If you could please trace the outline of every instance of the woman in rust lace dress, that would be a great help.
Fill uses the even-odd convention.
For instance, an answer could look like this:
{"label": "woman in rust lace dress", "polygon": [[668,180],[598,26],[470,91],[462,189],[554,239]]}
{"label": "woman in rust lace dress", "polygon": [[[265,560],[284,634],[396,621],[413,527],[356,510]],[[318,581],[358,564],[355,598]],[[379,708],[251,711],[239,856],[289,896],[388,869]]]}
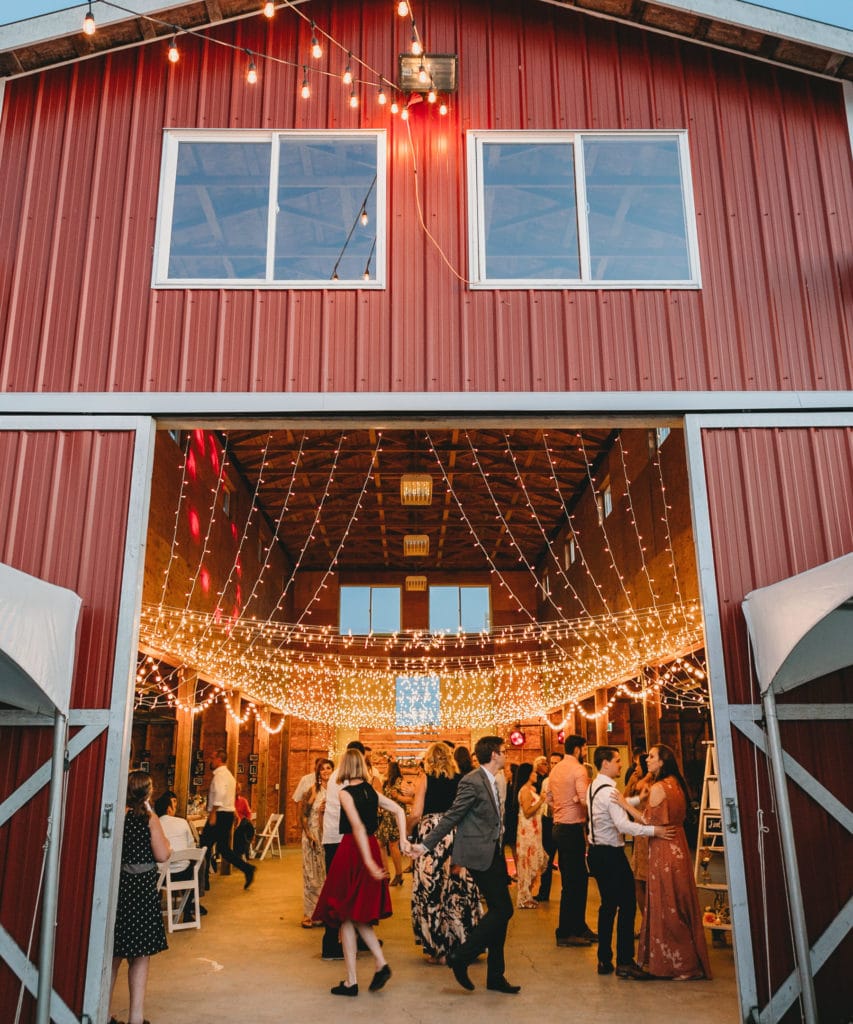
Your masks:
{"label": "woman in rust lace dress", "polygon": [[[689,795],[672,750],[660,743],[651,748],[648,755],[648,769],[654,778],[642,820],[647,824],[677,826],[676,836],[669,840],[654,838],[649,839],[649,857],[645,907],[638,949],[638,961],[655,977],[683,980],[711,978],[707,949],[693,874],[693,864],[683,827]],[[622,805],[636,817],[638,813],[629,805]]]}

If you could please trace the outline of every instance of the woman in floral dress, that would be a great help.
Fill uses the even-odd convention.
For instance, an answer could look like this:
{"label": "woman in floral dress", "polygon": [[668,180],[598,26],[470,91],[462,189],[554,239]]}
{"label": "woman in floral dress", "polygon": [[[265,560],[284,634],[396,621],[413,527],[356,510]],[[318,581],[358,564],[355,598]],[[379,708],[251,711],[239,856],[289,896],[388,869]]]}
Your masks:
{"label": "woman in floral dress", "polygon": [[[415,940],[431,963],[443,962],[448,952],[465,941],[470,931],[482,916],[478,889],[466,870],[452,865],[450,856],[456,830],[452,830],[432,851],[425,853],[414,862],[411,911]],[[424,771],[416,781],[412,815],[416,823],[416,841],[420,842],[436,825],[453,802],[459,779],[451,750],[445,743],[433,743],[427,750],[423,764]]]}
{"label": "woman in floral dress", "polygon": [[302,827],[303,897],[303,912],[302,927],[311,928],[313,923],[312,916],[326,876],[324,849],[322,843],[322,819],[325,806],[326,786],[334,767],[333,762],[327,759],[318,760],[315,770],[315,782],[306,794],[300,806],[300,819]]}
{"label": "woman in floral dress", "polygon": [[[394,876],[390,881],[390,886],[400,886],[403,882],[403,872],[399,831],[395,817],[390,812],[383,810],[380,815],[377,837],[383,856],[383,862],[387,869],[387,856],[390,856],[394,869]],[[382,788],[383,794],[405,809],[412,801],[412,796],[406,792],[405,785],[399,764],[395,761],[389,761],[388,774]]]}
{"label": "woman in floral dress", "polygon": [[539,906],[534,898],[539,887],[539,879],[548,861],[542,842],[542,816],[545,806],[545,797],[537,794],[532,784],[533,765],[526,762],[519,766],[516,783],[518,790],[518,822],[516,844],[516,863],[518,887],[517,902],[518,909],[535,909]]}

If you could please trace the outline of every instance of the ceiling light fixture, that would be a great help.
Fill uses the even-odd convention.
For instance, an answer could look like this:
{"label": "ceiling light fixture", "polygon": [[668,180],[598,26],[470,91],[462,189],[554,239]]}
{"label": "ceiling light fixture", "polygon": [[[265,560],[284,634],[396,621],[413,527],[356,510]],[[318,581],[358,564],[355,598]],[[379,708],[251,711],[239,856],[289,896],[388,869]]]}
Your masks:
{"label": "ceiling light fixture", "polygon": [[405,590],[408,592],[422,592],[427,590],[427,577],[423,575],[412,575],[405,577]]}
{"label": "ceiling light fixture", "polygon": [[432,477],[426,473],[404,473],[400,480],[400,490],[401,504],[408,506],[430,506],[432,499]]}
{"label": "ceiling light fixture", "polygon": [[426,557],[429,553],[429,536],[425,534],[406,534],[403,538],[403,553],[404,557]]}

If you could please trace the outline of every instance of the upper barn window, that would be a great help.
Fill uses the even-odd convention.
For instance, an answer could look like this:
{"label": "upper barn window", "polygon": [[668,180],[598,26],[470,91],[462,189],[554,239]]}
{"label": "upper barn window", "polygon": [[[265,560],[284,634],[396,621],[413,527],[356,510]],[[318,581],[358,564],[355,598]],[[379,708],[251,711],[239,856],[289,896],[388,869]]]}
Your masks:
{"label": "upper barn window", "polygon": [[299,288],[368,288],[385,287],[385,136],[381,131],[328,132],[188,131],[165,132],[153,277],[154,287]]}
{"label": "upper barn window", "polygon": [[700,280],[686,132],[482,132],[469,135],[469,199],[471,234],[471,279],[473,286],[540,288],[632,288],[699,287]]}

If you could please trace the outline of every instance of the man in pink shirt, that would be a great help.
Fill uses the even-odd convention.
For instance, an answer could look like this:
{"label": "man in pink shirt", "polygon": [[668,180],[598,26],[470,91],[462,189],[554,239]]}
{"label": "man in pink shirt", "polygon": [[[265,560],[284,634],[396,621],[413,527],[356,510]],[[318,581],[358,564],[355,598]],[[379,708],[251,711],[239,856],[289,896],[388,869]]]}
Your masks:
{"label": "man in pink shirt", "polygon": [[549,778],[549,801],[553,817],[553,840],[557,851],[561,883],[559,922],[556,931],[557,946],[589,946],[597,937],[587,925],[585,919],[588,885],[588,878],[585,855],[585,826],[587,819],[587,793],[589,778],[584,761],[586,741],[581,735],[569,735],[564,744],[566,757],[552,768]]}

